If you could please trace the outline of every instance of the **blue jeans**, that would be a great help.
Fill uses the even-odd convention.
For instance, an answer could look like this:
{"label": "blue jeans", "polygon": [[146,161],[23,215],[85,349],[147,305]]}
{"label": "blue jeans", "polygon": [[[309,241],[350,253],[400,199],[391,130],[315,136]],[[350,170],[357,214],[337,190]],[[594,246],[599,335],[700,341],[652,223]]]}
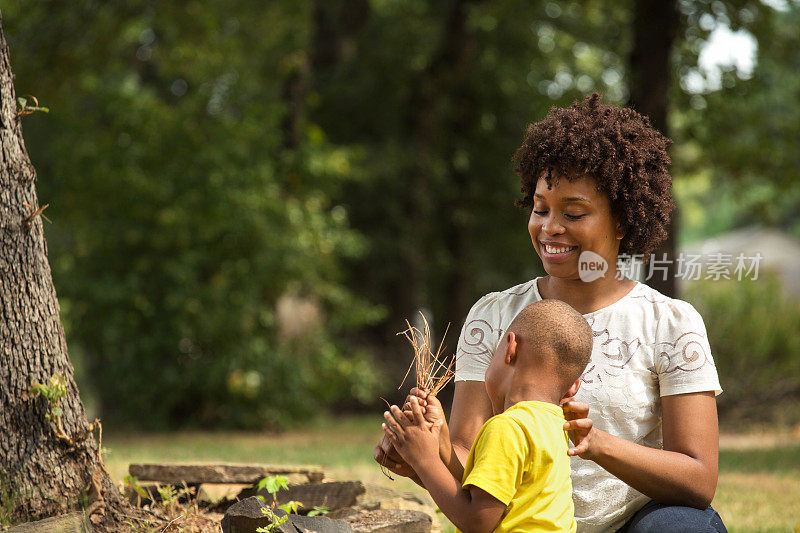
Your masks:
{"label": "blue jeans", "polygon": [[640,509],[619,531],[626,533],[666,533],[677,532],[728,533],[726,528],[717,512],[710,506],[704,510],[688,507],[667,505],[651,500]]}

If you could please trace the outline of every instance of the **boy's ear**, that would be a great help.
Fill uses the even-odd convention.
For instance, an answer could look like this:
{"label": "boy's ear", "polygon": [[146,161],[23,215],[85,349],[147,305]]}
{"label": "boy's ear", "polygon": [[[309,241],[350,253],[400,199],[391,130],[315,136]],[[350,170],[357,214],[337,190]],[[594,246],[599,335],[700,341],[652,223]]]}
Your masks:
{"label": "boy's ear", "polygon": [[504,356],[504,360],[506,364],[512,364],[516,361],[518,346],[515,334],[514,332],[507,332],[507,345],[506,352]]}
{"label": "boy's ear", "polygon": [[580,378],[573,383],[564,395],[562,399],[564,398],[573,397],[576,395],[580,387]]}

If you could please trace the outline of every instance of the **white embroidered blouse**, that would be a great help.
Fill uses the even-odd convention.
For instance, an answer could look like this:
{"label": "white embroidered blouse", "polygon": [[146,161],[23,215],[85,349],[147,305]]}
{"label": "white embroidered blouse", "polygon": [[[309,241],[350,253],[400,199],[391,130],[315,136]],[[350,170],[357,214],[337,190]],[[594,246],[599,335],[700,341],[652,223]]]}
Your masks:
{"label": "white embroidered blouse", "polygon": [[[588,403],[595,427],[621,438],[654,448],[662,448],[661,415],[661,396],[706,391],[722,392],[701,316],[689,303],[667,297],[645,284],[638,283],[627,295],[605,308],[583,315],[591,326],[594,337],[592,357],[582,377],[577,399]],[[541,300],[536,279],[505,290],[488,294],[476,302],[470,311],[461,332],[456,355],[456,381],[484,381],[484,375],[493,354],[506,329],[518,312],[531,303]],[[611,531],[619,528],[650,499],[592,462],[573,456],[572,461],[573,496],[579,532]]]}

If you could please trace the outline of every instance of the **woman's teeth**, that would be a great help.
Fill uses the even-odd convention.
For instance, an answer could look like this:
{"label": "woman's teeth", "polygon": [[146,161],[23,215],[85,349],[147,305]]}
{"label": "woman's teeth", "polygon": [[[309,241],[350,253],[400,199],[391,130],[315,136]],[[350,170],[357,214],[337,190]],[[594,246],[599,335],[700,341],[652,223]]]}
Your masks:
{"label": "woman's teeth", "polygon": [[551,254],[564,253],[573,249],[576,248],[575,246],[571,247],[554,247],[549,245],[545,245],[545,248],[546,252]]}

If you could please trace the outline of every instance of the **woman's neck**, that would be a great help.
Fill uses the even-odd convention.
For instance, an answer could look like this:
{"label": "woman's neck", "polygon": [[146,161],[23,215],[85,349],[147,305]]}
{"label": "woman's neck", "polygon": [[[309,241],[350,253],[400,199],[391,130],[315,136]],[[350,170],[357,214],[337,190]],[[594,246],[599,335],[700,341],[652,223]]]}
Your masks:
{"label": "woman's neck", "polygon": [[550,298],[557,299],[569,304],[581,314],[590,313],[611,305],[626,295],[636,285],[635,281],[626,278],[618,279],[612,274],[591,282],[585,282],[580,279],[573,279],[557,278],[548,275],[540,279],[538,283],[538,290],[542,298]]}

